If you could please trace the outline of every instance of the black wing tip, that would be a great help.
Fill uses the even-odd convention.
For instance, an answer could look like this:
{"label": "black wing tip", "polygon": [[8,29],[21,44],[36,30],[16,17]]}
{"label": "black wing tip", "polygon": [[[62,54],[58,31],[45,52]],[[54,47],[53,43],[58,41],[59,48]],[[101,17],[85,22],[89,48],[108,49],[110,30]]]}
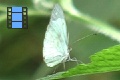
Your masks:
{"label": "black wing tip", "polygon": [[59,6],[60,8],[60,4],[57,3],[53,6],[56,7],[54,6]]}
{"label": "black wing tip", "polygon": [[57,20],[58,18],[62,18],[63,20],[64,16],[63,11],[61,6],[57,3],[58,4],[55,4],[53,9],[52,12],[51,18],[52,22],[53,20]]}
{"label": "black wing tip", "polygon": [[54,9],[52,10],[57,9],[62,10],[61,6],[57,3],[54,5]]}

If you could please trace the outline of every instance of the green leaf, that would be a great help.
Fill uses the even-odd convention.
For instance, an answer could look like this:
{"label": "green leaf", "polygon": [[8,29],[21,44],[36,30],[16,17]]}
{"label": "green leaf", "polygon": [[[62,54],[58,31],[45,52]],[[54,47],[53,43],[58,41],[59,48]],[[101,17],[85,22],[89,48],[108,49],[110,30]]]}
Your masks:
{"label": "green leaf", "polygon": [[74,68],[70,69],[67,71],[63,72],[59,72],[55,74],[51,75],[49,75],[46,77],[38,79],[36,80],[46,80],[59,79],[68,77],[77,76],[90,74],[101,73],[109,72],[114,71],[119,71],[120,69],[120,45],[116,45],[116,46],[111,47],[107,49],[101,50],[103,51],[98,52],[91,56],[90,57],[91,63],[85,64],[81,64],[77,66]]}

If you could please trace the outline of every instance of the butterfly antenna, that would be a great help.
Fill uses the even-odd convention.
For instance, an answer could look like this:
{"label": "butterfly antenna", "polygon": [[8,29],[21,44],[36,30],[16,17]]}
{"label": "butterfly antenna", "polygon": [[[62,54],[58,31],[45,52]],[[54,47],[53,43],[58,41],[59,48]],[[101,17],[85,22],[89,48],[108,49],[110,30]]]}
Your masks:
{"label": "butterfly antenna", "polygon": [[91,34],[79,39],[73,42],[74,45],[75,43],[88,37],[94,35],[98,35],[95,33],[93,34]]}

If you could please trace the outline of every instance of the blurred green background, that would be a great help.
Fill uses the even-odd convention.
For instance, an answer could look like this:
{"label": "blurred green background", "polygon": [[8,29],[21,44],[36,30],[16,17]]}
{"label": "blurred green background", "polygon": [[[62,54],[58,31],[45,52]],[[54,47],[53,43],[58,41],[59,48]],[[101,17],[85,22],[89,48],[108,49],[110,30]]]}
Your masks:
{"label": "blurred green background", "polygon": [[[35,15],[28,17],[28,29],[8,29],[6,25],[6,20],[1,21],[0,24],[0,80],[34,80],[40,77],[43,77],[49,74],[52,74],[53,72],[64,71],[63,65],[62,64],[56,67],[56,71],[55,68],[48,68],[44,62],[43,63],[42,51],[44,36],[48,22],[49,24],[50,15],[43,16],[39,15],[35,16]],[[87,14],[92,17],[99,19],[108,23],[114,26],[119,30],[120,28],[120,0],[74,0],[74,5],[81,11]],[[92,36],[88,37],[83,40],[80,41],[75,44],[69,46],[73,49],[70,53],[71,57],[75,57],[85,63],[86,63],[90,62],[89,57],[91,55],[103,49],[119,44],[117,41],[113,40],[108,37],[99,33],[95,36]],[[92,33],[98,33],[86,28],[87,24],[82,23],[81,21],[77,21],[69,18],[69,19],[66,18],[67,25],[68,31],[70,35],[70,44],[71,44],[75,41]],[[120,80],[120,72],[108,72],[110,73],[97,74],[82,76],[75,77],[64,79],[62,80],[73,80],[73,79],[77,80],[81,79],[82,80],[97,80],[95,79],[102,80]],[[32,0],[0,0],[0,7],[4,7],[7,11],[7,7],[12,6],[24,6],[28,7],[28,11],[30,9],[34,11],[35,7]],[[66,70],[75,66],[76,66],[76,62],[67,62],[66,65]],[[1,11],[0,12],[0,16],[4,14],[6,15],[7,14]],[[51,12],[50,10],[48,14],[52,13]]]}

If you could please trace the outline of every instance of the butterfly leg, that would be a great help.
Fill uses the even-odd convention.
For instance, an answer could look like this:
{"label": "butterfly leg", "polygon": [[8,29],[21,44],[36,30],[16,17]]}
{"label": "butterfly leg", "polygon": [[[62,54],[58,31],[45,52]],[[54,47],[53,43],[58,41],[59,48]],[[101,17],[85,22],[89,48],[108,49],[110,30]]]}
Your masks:
{"label": "butterfly leg", "polygon": [[55,66],[53,73],[55,73],[56,72],[57,66]]}
{"label": "butterfly leg", "polygon": [[65,62],[63,62],[63,67],[65,71]]}
{"label": "butterfly leg", "polygon": [[78,64],[76,65],[80,64],[77,62],[83,63],[81,64],[85,64],[80,60],[76,60],[78,59],[74,57],[72,58],[71,59],[69,55],[68,60],[69,61],[74,61]]}

